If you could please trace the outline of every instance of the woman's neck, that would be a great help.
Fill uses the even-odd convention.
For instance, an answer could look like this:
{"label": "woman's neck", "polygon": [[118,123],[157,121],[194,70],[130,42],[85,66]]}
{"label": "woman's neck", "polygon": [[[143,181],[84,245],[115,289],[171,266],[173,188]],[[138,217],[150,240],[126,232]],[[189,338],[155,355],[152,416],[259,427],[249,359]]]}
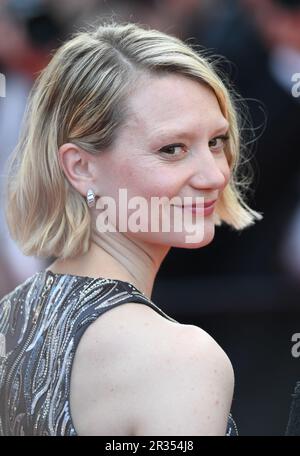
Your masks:
{"label": "woman's neck", "polygon": [[96,224],[92,222],[92,226],[89,250],[83,255],[65,260],[56,260],[48,269],[58,273],[63,273],[93,277],[97,278],[101,277],[121,280],[129,282],[151,299],[152,292],[155,278],[163,260],[171,247],[167,246],[147,243],[139,239],[131,237],[130,233],[118,232],[99,232],[96,227]]}
{"label": "woman's neck", "polygon": [[128,233],[120,232],[110,232],[100,233],[94,228],[91,235],[91,244],[89,254],[89,260],[92,268],[99,272],[120,280],[128,281],[150,298],[152,293],[155,278],[162,262],[170,249],[168,246],[164,246],[146,243],[140,240],[132,239]]}

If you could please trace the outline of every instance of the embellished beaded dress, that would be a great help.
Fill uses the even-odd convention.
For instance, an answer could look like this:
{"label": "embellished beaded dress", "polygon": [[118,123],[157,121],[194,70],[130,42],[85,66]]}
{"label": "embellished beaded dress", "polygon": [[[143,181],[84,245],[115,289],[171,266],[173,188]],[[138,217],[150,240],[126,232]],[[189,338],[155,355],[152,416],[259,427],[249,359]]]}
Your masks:
{"label": "embellished beaded dress", "polygon": [[290,409],[288,422],[285,434],[287,436],[300,436],[300,381],[298,381],[295,386],[294,391],[292,394],[292,399]]}
{"label": "embellished beaded dress", "polygon": [[[31,435],[76,436],[77,433],[73,423],[70,408],[70,381],[72,364],[79,341],[88,326],[108,310],[127,302],[146,304],[154,309],[162,316],[178,324],[140,291],[128,282],[111,279],[86,277],[66,274],[57,274],[48,270],[39,272],[30,277],[0,300],[0,435]],[[230,414],[228,418],[227,435],[238,435],[235,422]]]}

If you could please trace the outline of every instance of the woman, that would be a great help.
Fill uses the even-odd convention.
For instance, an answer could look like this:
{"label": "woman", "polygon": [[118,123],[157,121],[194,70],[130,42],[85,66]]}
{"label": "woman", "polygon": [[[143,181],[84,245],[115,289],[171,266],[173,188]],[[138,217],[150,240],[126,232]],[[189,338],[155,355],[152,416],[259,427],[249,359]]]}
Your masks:
{"label": "woman", "polygon": [[[151,301],[153,282],[162,262],[171,247],[200,248],[213,240],[215,225],[224,221],[237,229],[242,229],[261,217],[246,205],[239,192],[236,176],[239,160],[239,133],[237,116],[231,96],[209,61],[175,37],[131,24],[110,23],[79,32],[59,48],[37,80],[32,92],[21,139],[9,165],[7,189],[7,219],[11,234],[26,254],[57,258],[49,268],[34,275],[1,300],[0,331],[5,339],[6,356],[2,358],[0,433],[38,435],[232,435],[234,426],[230,413],[234,379],[232,366],[227,356],[213,338],[197,326],[181,324],[167,315]],[[138,231],[133,223],[137,217],[132,212],[137,197],[148,204],[153,197],[166,199],[162,214],[151,210],[151,222],[162,221],[169,207],[169,229],[149,229],[149,218],[145,223],[147,229]],[[112,210],[102,212],[107,201],[115,201],[116,218]],[[185,222],[181,230],[174,229],[181,216]],[[127,203],[120,199],[120,190],[126,191]],[[137,214],[145,219],[148,207]],[[189,236],[192,228],[196,228],[196,236]]]}

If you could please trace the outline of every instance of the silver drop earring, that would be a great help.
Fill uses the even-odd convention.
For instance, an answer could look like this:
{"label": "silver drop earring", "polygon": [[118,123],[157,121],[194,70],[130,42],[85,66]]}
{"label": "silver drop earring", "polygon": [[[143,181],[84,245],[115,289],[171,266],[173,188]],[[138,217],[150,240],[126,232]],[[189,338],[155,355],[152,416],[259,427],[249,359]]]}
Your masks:
{"label": "silver drop earring", "polygon": [[86,197],[87,203],[89,207],[94,207],[95,205],[95,194],[93,190],[94,189],[88,189]]}

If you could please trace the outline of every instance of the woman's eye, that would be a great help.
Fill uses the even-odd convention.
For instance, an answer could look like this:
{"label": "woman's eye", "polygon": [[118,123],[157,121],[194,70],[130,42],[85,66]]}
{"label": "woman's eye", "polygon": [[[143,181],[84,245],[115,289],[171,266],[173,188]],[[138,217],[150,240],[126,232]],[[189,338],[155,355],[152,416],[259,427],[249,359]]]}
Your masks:
{"label": "woman's eye", "polygon": [[160,149],[160,152],[165,153],[170,156],[175,156],[181,155],[182,150],[184,147],[184,145],[182,144],[171,144]]}
{"label": "woman's eye", "polygon": [[210,148],[215,150],[216,149],[224,148],[225,144],[229,138],[229,136],[227,135],[223,135],[212,139],[209,143]]}

